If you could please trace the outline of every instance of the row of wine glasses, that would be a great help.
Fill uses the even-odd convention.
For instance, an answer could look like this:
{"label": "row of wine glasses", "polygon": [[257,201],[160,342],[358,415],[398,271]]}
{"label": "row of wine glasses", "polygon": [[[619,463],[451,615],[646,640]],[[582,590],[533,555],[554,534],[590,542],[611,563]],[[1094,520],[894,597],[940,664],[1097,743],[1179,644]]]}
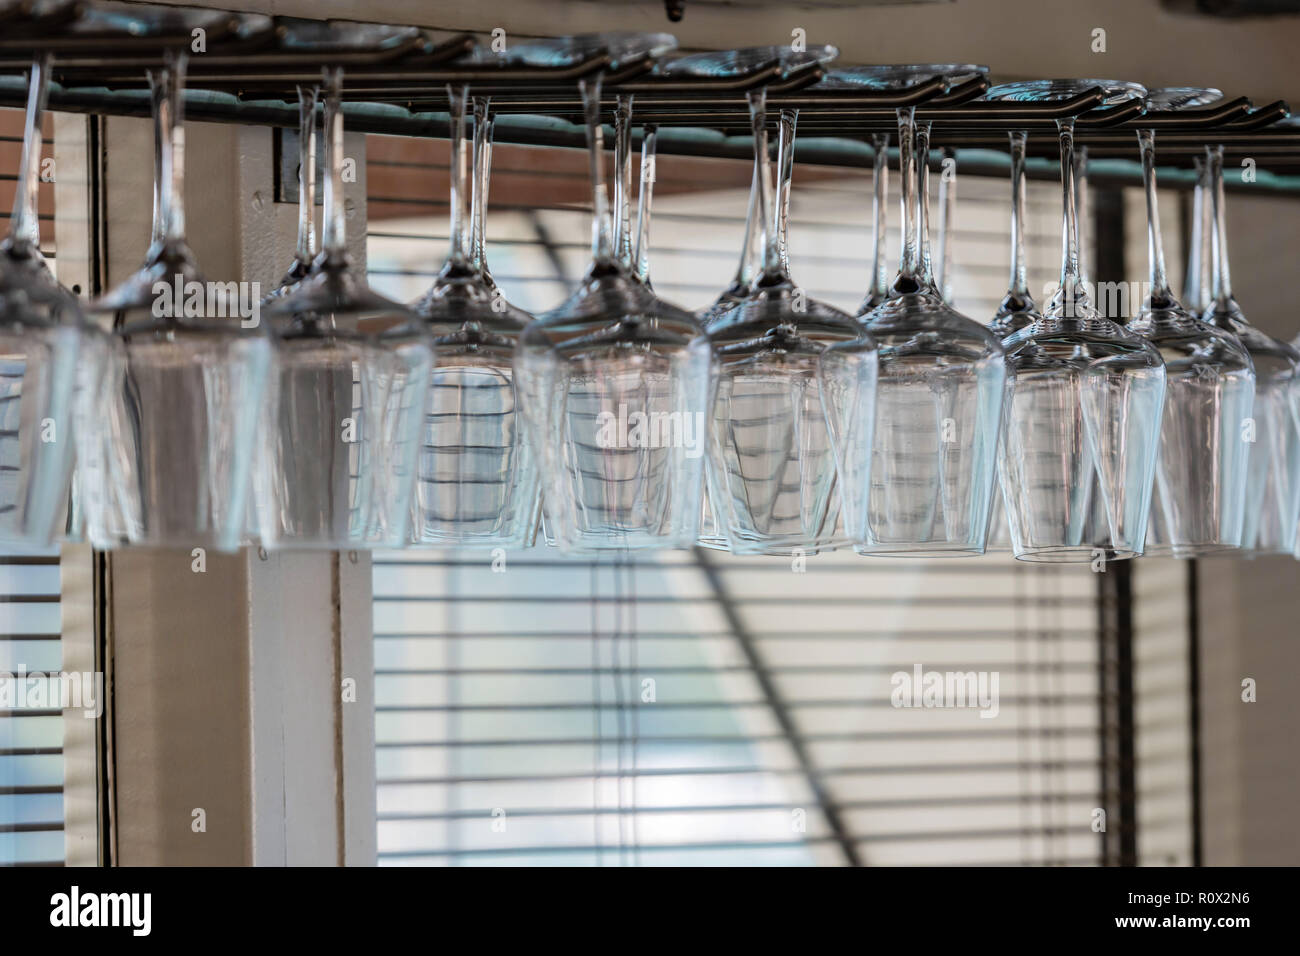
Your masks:
{"label": "row of wine glasses", "polygon": [[[902,238],[898,276],[886,284],[883,246],[887,135],[875,135],[874,247],[868,292],[856,317],[814,299],[791,278],[788,229],[798,111],[781,109],[774,166],[764,87],[747,92],[755,154],[749,211],[738,273],[713,305],[694,315],[659,298],[650,282],[649,239],[656,131],[646,128],[636,217],[632,212],[631,140],[635,98],[619,93],[614,111],[614,199],[606,190],[601,71],[579,79],[592,185],[592,265],[560,307],[535,318],[509,304],[487,268],[484,240],[492,138],[491,101],[460,83],[448,87],[451,188],[450,251],[431,289],[408,307],[373,292],[348,257],[343,196],[342,70],[327,66],[319,86],[300,86],[300,227],[292,265],[264,303],[269,322],[255,328],[189,305],[181,289],[206,287],[184,238],[182,97],[187,58],[179,50],[151,72],[157,157],[153,240],[142,268],[90,308],[112,322],[105,334],[43,268],[34,223],[35,160],[49,61],[33,65],[21,184],[0,270],[0,299],[10,363],[5,409],[2,536],[17,543],[51,541],[64,517],[75,456],[68,527],[98,546],[329,548],[428,546],[528,547],[537,536],[573,552],[709,545],[747,554],[807,553],[849,547],[863,554],[930,557],[979,554],[1003,540],[1021,560],[1060,562],[1156,553],[1275,552],[1300,548],[1300,352],[1250,327],[1232,297],[1226,247],[1221,148],[1206,152],[1190,312],[1173,295],[1166,276],[1156,197],[1154,129],[1138,133],[1148,207],[1151,295],[1128,325],[1101,315],[1089,298],[1080,240],[1081,177],[1072,117],[1058,119],[1063,195],[1061,284],[1041,314],[1028,290],[1024,256],[1025,131],[1011,132],[1011,277],[1006,297],[988,325],[962,315],[950,304],[953,184],[943,184],[937,258],[931,256],[929,191],[930,128],[910,105],[897,109]],[[1093,95],[1102,108],[1139,100],[1150,113],[1212,104],[1218,91],[1064,79],[992,87],[989,101],[1066,102]],[[831,64],[834,47],[763,48],[671,58],[655,67],[663,77],[790,77]],[[564,65],[602,51],[605,72],[661,55],[676,43],[664,34],[618,34],[523,43],[489,64]],[[904,90],[929,81],[950,89],[986,72],[981,66],[932,64],[831,69],[821,82],[831,89]],[[316,250],[313,207],[317,104],[322,97],[325,171],[320,251]],[[40,441],[43,424],[75,441]],[[159,284],[177,291],[160,312]]]}

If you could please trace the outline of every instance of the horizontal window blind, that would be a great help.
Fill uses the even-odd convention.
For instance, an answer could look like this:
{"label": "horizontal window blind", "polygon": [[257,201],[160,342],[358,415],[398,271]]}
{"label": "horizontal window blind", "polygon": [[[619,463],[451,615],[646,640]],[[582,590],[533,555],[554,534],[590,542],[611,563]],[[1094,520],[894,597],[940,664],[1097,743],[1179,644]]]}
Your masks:
{"label": "horizontal window blind", "polygon": [[[61,710],[0,706],[0,865],[61,864],[64,859],[63,824],[63,720]],[[0,549],[0,675],[61,670],[59,551],[54,549],[39,553],[18,553]],[[23,112],[0,108],[0,204],[10,209],[15,193],[22,146]],[[53,264],[53,181],[39,186],[39,210],[42,250]],[[43,159],[53,156],[52,117],[45,116]]]}
{"label": "horizontal window blind", "polygon": [[[1106,862],[1093,811],[1110,805],[1101,730],[1104,696],[1096,577],[1088,567],[1032,567],[1002,555],[958,561],[892,561],[837,554],[810,557],[800,571],[788,559],[738,558],[708,551],[581,561],[541,547],[521,553],[393,552],[374,556],[379,858],[390,865],[588,865],[1095,864]],[[512,302],[535,312],[557,305],[586,266],[589,198],[584,157],[577,151],[498,146],[494,154],[487,251],[493,274]],[[709,303],[735,272],[751,168],[743,162],[661,156],[657,171],[650,271],[658,294],[692,308]],[[401,300],[413,299],[430,285],[447,249],[446,143],[371,136],[368,147],[368,264],[373,284]],[[864,171],[795,167],[790,247],[793,275],[812,295],[852,311],[863,296],[869,260],[870,178]],[[982,322],[992,314],[1007,284],[1007,182],[960,176],[953,272],[957,307]],[[898,708],[890,701],[896,674],[928,671],[998,675],[998,716],[981,719],[978,708]],[[1030,182],[1027,230],[1031,285],[1037,294],[1059,267],[1059,188]],[[1170,776],[1164,859],[1186,863],[1188,816]],[[1153,726],[1169,726],[1170,775],[1187,762],[1175,724],[1180,677],[1173,675],[1170,708]],[[898,253],[897,173],[892,173],[888,256]],[[1186,634],[1171,618],[1151,647]]]}

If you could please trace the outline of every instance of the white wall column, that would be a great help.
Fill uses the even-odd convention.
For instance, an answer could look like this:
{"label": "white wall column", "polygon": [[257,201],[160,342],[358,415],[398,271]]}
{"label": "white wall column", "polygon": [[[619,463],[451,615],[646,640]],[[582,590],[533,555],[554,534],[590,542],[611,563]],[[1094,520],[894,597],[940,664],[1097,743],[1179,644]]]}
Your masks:
{"label": "white wall column", "polygon": [[[104,576],[106,645],[113,686],[105,755],[109,768],[107,831],[112,862],[124,865],[367,865],[375,863],[375,796],[369,553],[206,554],[202,571],[190,551],[127,549],[109,554]],[[275,202],[273,133],[270,129],[188,123],[186,155],[188,237],[207,279],[257,281],[268,292],[291,260],[297,209]],[[103,120],[105,255],[108,282],[120,281],[142,262],[151,219],[152,132],[148,121],[114,117]],[[357,182],[347,184],[350,239],[357,264],[364,264],[365,169],[363,136],[348,136],[346,153],[357,162]],[[344,679],[355,688],[355,700],[343,698]]]}

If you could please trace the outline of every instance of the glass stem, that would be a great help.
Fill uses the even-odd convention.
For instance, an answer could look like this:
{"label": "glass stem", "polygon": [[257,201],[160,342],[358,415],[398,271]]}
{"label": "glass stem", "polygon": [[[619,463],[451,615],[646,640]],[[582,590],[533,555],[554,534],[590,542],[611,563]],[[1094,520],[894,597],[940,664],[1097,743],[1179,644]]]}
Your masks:
{"label": "glass stem", "polygon": [[485,235],[494,123],[489,113],[490,99],[486,97],[473,97],[472,105],[474,119],[473,178],[471,193],[471,247],[470,258],[472,267],[479,272],[486,271]]}
{"label": "glass stem", "polygon": [[592,255],[597,262],[608,263],[614,261],[614,250],[610,219],[609,199],[604,180],[603,159],[603,132],[600,121],[601,76],[597,75],[579,80],[579,89],[583,101],[592,193],[593,226],[592,231]]}
{"label": "glass stem", "polygon": [[1062,175],[1063,215],[1061,282],[1058,293],[1063,317],[1073,318],[1079,314],[1079,307],[1087,302],[1087,296],[1081,284],[1077,221],[1077,207],[1075,152],[1073,143],[1074,131],[1074,118],[1057,120],[1060,136],[1060,156]]}
{"label": "glass stem", "polygon": [[935,281],[929,236],[929,142],[931,127],[929,123],[918,125],[916,132],[916,160],[918,172],[917,186],[919,229],[919,241],[921,272],[920,277],[923,285],[933,290],[935,286]]}
{"label": "glass stem", "polygon": [[939,244],[940,250],[936,275],[936,283],[945,302],[952,303],[952,281],[950,272],[954,225],[957,181],[955,151],[950,148],[945,148],[942,153],[943,158],[939,186]]}
{"label": "glass stem", "polygon": [[1202,273],[1203,247],[1207,237],[1204,228],[1205,196],[1204,173],[1204,162],[1197,156],[1193,161],[1196,174],[1189,228],[1187,266],[1184,278],[1183,299],[1184,306],[1198,315],[1202,312],[1206,304],[1206,297],[1203,293],[1202,286],[1203,278]]}
{"label": "glass stem", "polygon": [[872,136],[873,155],[873,201],[872,210],[873,232],[873,247],[869,298],[882,299],[887,293],[887,271],[885,260],[886,203],[888,187],[888,172],[887,153],[889,138],[888,133],[877,133]]}
{"label": "glass stem", "polygon": [[780,254],[778,237],[772,217],[775,206],[770,168],[771,164],[766,126],[766,90],[750,91],[748,96],[754,140],[756,170],[755,175],[758,180],[760,193],[758,215],[762,236],[762,275],[778,275],[780,271]]}
{"label": "glass stem", "polygon": [[750,189],[741,256],[732,284],[736,288],[746,288],[751,285],[761,266],[763,231],[760,220],[761,192],[760,178],[761,172],[756,158]]}
{"label": "glass stem", "polygon": [[299,194],[300,192],[296,256],[301,262],[309,264],[315,257],[316,249],[315,218],[316,170],[316,114],[319,91],[315,86],[299,85],[297,89],[299,101],[299,136],[300,154],[298,174]]}
{"label": "glass stem", "polygon": [[343,118],[341,103],[342,69],[337,67],[325,68],[323,85],[325,94],[323,125],[326,173],[323,214],[322,247],[328,257],[340,257],[346,254],[346,215],[343,185],[344,139]]}
{"label": "glass stem", "polygon": [[1088,243],[1091,225],[1089,202],[1089,177],[1088,152],[1086,147],[1079,147],[1075,153],[1076,238],[1079,280],[1085,289],[1090,288],[1091,280],[1089,252],[1090,248]]}
{"label": "glass stem", "polygon": [[631,116],[633,97],[628,94],[620,94],[617,98],[615,117],[615,171],[614,194],[614,223],[615,247],[619,262],[630,270],[632,266],[631,203]]}
{"label": "glass stem", "polygon": [[1012,251],[1008,292],[1014,296],[1028,301],[1029,295],[1025,249],[1023,216],[1026,199],[1025,165],[1027,144],[1027,132],[1023,130],[1009,132],[1010,146],[1012,192],[1011,205],[1011,233]]}
{"label": "glass stem", "polygon": [[450,123],[450,147],[449,162],[450,184],[450,244],[448,259],[460,265],[468,265],[471,253],[467,228],[468,212],[466,172],[467,164],[465,128],[468,90],[464,85],[448,84]]}
{"label": "glass stem", "polygon": [[1223,176],[1223,146],[1207,147],[1208,157],[1208,181],[1212,202],[1213,225],[1212,232],[1212,300],[1217,306],[1225,307],[1233,297],[1227,246],[1224,185]]}
{"label": "glass stem", "polygon": [[1149,294],[1147,301],[1147,308],[1168,308],[1174,301],[1168,284],[1159,218],[1158,199],[1156,187],[1154,131],[1150,129],[1138,130],[1148,222]]}
{"label": "glass stem", "polygon": [[917,231],[916,190],[915,140],[916,136],[915,109],[911,106],[898,108],[899,143],[901,186],[901,198],[900,203],[903,227],[903,239],[900,260],[900,278],[916,280],[919,268],[919,251]]}
{"label": "glass stem", "polygon": [[1213,250],[1212,235],[1214,224],[1209,165],[1198,157],[1199,186],[1202,198],[1202,206],[1199,219],[1200,229],[1199,256],[1199,283],[1200,311],[1204,311],[1212,302],[1213,263]]}
{"label": "glass stem", "polygon": [[635,249],[636,275],[643,283],[649,284],[649,240],[651,211],[656,170],[657,126],[652,125],[645,127],[643,133],[640,184],[638,196],[637,227],[637,236]]}
{"label": "glass stem", "polygon": [[151,75],[151,82],[161,87],[158,103],[159,111],[157,118],[162,134],[161,179],[160,203],[166,241],[183,242],[185,233],[184,198],[183,194],[185,137],[183,121],[183,90],[188,59],[186,54],[169,52],[163,68]]}
{"label": "glass stem", "polygon": [[779,187],[773,227],[776,233],[779,258],[779,267],[782,275],[789,276],[788,236],[793,167],[794,147],[797,128],[798,111],[783,109],[780,114],[778,150],[778,163]]}
{"label": "glass stem", "polygon": [[36,55],[31,67],[22,152],[19,173],[20,179],[15,194],[15,203],[9,227],[9,241],[14,242],[26,242],[38,248],[40,239],[39,218],[39,193],[42,141],[41,127],[48,91],[50,56],[44,53]]}
{"label": "glass stem", "polygon": [[153,220],[151,232],[151,249],[160,246],[165,237],[166,225],[162,205],[162,185],[163,147],[164,135],[160,118],[162,114],[165,90],[163,86],[154,82],[150,74],[151,113],[154,137],[153,213]]}

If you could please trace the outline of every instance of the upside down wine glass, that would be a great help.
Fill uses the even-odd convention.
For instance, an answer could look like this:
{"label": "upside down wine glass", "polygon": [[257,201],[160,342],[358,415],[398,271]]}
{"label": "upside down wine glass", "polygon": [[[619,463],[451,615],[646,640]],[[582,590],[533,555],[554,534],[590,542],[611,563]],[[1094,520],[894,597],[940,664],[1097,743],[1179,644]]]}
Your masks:
{"label": "upside down wine glass", "polygon": [[[184,133],[182,111],[186,54],[168,52],[164,65],[150,73],[156,121],[161,127],[159,201],[163,235],[148,251],[145,266],[93,305],[96,310],[113,314],[115,349],[122,362],[106,380],[101,398],[78,418],[107,432],[105,454],[112,495],[95,505],[104,513],[87,515],[87,526],[132,544],[157,547],[235,549],[243,536],[251,462],[272,354],[272,343],[253,317],[239,317],[240,303],[220,299],[202,279],[186,241],[183,201]],[[102,548],[118,541],[95,542]]]}
{"label": "upside down wine glass", "polygon": [[106,362],[103,349],[94,347],[102,340],[84,321],[74,295],[57,284],[39,248],[38,192],[41,168],[41,126],[48,87],[49,57],[41,54],[32,63],[19,176],[8,234],[0,244],[0,542],[12,548],[41,548],[51,545],[62,527],[74,455],[73,403],[80,388],[93,387]]}
{"label": "upside down wine glass", "polygon": [[[846,527],[860,553],[918,557],[974,555],[984,551],[1005,373],[1002,348],[992,332],[946,306],[934,285],[928,241],[928,127],[917,130],[914,106],[898,108],[903,234],[901,265],[887,300],[865,316],[866,327],[879,347],[874,442],[869,441],[862,423],[871,411],[862,398],[853,346],[832,346],[822,357],[822,375],[827,389],[837,389],[837,402],[828,402],[843,490]],[[897,89],[937,75],[934,68],[902,67],[885,80]]]}
{"label": "upside down wine glass", "polygon": [[[1000,478],[1015,556],[1022,560],[1050,562],[1092,562],[1097,556],[1087,534],[1090,500],[1095,480],[1103,499],[1111,541],[1104,557],[1121,558],[1141,555],[1146,532],[1164,396],[1164,366],[1157,348],[1096,311],[1080,278],[1076,211],[1074,118],[1059,119],[1064,214],[1061,284],[1043,316],[1008,337],[1004,343],[1012,376],[999,455]],[[1100,86],[1110,104],[1146,92],[1132,85],[1094,80],[1057,80],[1011,84],[990,90],[990,100],[1061,101]]]}
{"label": "upside down wine glass", "polygon": [[[834,462],[816,361],[827,346],[837,342],[858,342],[864,362],[874,356],[868,339],[850,315],[809,297],[791,278],[788,261],[788,226],[797,112],[782,110],[775,196],[768,152],[765,87],[749,93],[763,255],[761,267],[744,299],[732,309],[712,318],[706,327],[719,365],[717,391],[711,424],[708,487],[709,504],[733,553],[785,554],[814,552],[844,543],[836,534],[839,506]],[[830,59],[834,49],[795,51],[781,48],[756,48],[727,54],[742,62]]]}
{"label": "upside down wine glass", "polygon": [[539,481],[531,450],[524,440],[513,362],[521,333],[534,317],[509,304],[490,278],[483,247],[490,134],[487,99],[474,100],[474,191],[471,211],[467,209],[465,125],[468,89],[449,85],[450,123],[451,222],[449,254],[431,289],[412,306],[434,340],[435,356],[421,435],[412,518],[412,540],[415,544],[513,548],[525,547],[534,540],[540,513]]}
{"label": "upside down wine glass", "polygon": [[[784,231],[789,217],[783,212],[773,228],[772,217],[777,214],[776,205],[783,211],[788,210],[792,152],[790,162],[778,161],[778,169],[782,179],[775,187],[777,200],[763,205],[765,175],[767,189],[772,191],[770,162],[754,162],[740,259],[731,283],[711,305],[696,312],[706,329],[711,329],[724,315],[753,299],[755,283],[763,273],[765,257],[765,236],[775,234],[784,267],[788,270]],[[772,68],[782,80],[831,61],[839,54],[833,46],[813,46],[803,50],[795,50],[787,46],[766,46],[688,56],[664,65],[659,71],[665,75],[701,78],[738,78]],[[707,548],[728,550],[732,547],[726,529],[726,504],[720,504],[718,510],[713,507],[712,497],[725,498],[726,492],[719,491],[715,478],[718,469],[705,469],[708,476],[698,543]],[[759,505],[760,510],[777,501],[769,494]],[[838,511],[837,502],[829,498],[828,510]],[[789,131],[793,133],[793,115]],[[750,543],[749,548],[762,547]]]}
{"label": "upside down wine glass", "polygon": [[416,447],[431,359],[429,339],[404,307],[372,291],[354,269],[347,252],[343,176],[342,70],[332,67],[324,70],[324,131],[326,166],[322,251],[304,278],[271,304],[277,344],[267,431],[263,436],[254,479],[259,538],[266,547],[306,549],[350,549],[376,542],[393,547],[405,542]]}
{"label": "upside down wine glass", "polygon": [[[600,73],[579,80],[586,122],[593,197],[593,261],[580,285],[561,306],[530,323],[521,337],[515,364],[527,434],[540,464],[547,524],[561,549],[598,551],[693,546],[699,526],[705,427],[710,404],[712,359],[706,335],[692,315],[658,299],[632,275],[616,253],[603,167],[603,137],[600,122]],[[641,56],[666,44],[663,35],[649,35],[639,45],[623,39],[622,56]]]}
{"label": "upside down wine glass", "polygon": [[[1010,276],[1007,290],[988,326],[1002,342],[1014,333],[1041,320],[1041,316],[1028,285],[1024,232],[1026,194],[1025,165],[1028,133],[1022,129],[1009,132],[1011,185],[1010,224]],[[999,483],[994,490],[987,550],[1007,553],[1011,549],[1010,531]]]}
{"label": "upside down wine glass", "polygon": [[[1246,502],[1249,441],[1243,431],[1250,423],[1255,387],[1253,362],[1235,334],[1207,324],[1184,309],[1171,290],[1166,274],[1156,187],[1154,131],[1148,128],[1138,131],[1148,215],[1149,294],[1129,329],[1158,347],[1166,366],[1166,393],[1154,494],[1160,517],[1160,535],[1147,535],[1147,552],[1191,557],[1239,548]],[[1153,91],[1147,97],[1147,111],[1175,110],[1207,105],[1222,97],[1216,89],[1170,88]]]}
{"label": "upside down wine glass", "polygon": [[784,110],[780,117],[779,194],[772,196],[769,185],[765,98],[760,90],[750,96],[756,163],[760,165],[760,221],[763,225],[764,264],[745,301],[706,326],[720,366],[712,424],[708,478],[710,501],[734,553],[788,554],[794,551],[814,552],[847,543],[836,531],[841,503],[817,359],[827,347],[839,343],[853,343],[857,370],[863,375],[861,400],[868,405],[873,392],[874,346],[851,315],[811,298],[791,280],[786,254],[789,192],[797,114]]}
{"label": "upside down wine glass", "polygon": [[1209,193],[1213,222],[1210,234],[1212,269],[1212,298],[1202,317],[1204,321],[1235,335],[1249,354],[1255,369],[1255,397],[1253,412],[1244,435],[1250,447],[1248,454],[1246,504],[1241,543],[1242,550],[1252,554],[1291,553],[1300,509],[1300,441],[1295,413],[1300,387],[1300,350],[1257,329],[1247,321],[1233,295],[1228,257],[1222,146],[1207,147]]}

